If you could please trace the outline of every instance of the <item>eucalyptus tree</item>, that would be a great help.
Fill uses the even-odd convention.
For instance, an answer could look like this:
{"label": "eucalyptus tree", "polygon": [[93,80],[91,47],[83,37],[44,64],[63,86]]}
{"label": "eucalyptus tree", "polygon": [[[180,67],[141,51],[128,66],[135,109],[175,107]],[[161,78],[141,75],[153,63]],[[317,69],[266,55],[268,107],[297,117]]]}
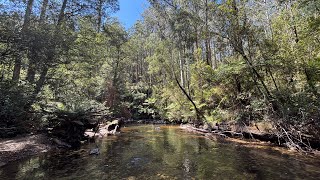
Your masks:
{"label": "eucalyptus tree", "polygon": [[[25,11],[24,20],[21,31],[22,42],[25,38],[25,33],[27,32],[30,25],[30,22],[32,11],[34,0],[28,0],[27,2],[27,6]],[[18,81],[20,77],[21,66],[22,60],[22,47],[20,47],[19,50],[17,57],[15,59],[13,74],[12,79],[14,81]]]}

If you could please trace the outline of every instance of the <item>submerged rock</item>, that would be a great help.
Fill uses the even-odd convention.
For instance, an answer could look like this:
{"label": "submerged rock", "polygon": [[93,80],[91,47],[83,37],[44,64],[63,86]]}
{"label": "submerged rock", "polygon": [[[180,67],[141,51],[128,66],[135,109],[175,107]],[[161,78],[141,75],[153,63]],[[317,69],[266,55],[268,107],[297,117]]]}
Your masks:
{"label": "submerged rock", "polygon": [[58,147],[67,148],[71,148],[71,145],[60,140],[56,138],[53,138],[52,140],[56,145],[57,143]]}
{"label": "submerged rock", "polygon": [[100,152],[99,148],[93,148],[95,149],[91,149],[89,153],[91,155],[99,155],[100,153]]}

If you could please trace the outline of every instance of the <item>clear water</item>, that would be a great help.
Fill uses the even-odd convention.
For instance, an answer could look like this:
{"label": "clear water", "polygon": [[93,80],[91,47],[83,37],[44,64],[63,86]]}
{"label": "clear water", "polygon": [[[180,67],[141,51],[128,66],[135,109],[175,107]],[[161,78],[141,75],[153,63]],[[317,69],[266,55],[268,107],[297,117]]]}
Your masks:
{"label": "clear water", "polygon": [[300,158],[296,156],[284,155],[277,151],[244,147],[233,143],[211,141],[200,135],[190,133],[182,130],[175,126],[161,126],[160,130],[151,125],[145,126],[133,126],[122,129],[123,132],[117,136],[104,138],[98,143],[101,153],[100,155],[89,155],[90,149],[95,148],[95,144],[89,144],[84,146],[81,150],[52,154],[47,154],[32,158],[11,163],[5,166],[0,169],[0,179],[75,179],[79,180],[100,179],[209,179],[320,179],[320,160],[315,158]]}

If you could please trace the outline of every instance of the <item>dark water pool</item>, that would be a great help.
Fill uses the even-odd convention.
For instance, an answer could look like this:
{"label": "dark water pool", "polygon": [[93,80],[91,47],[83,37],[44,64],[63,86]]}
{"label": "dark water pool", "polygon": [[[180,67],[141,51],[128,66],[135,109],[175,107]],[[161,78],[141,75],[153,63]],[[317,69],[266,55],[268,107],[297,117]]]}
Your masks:
{"label": "dark water pool", "polygon": [[150,125],[144,126],[133,126],[122,129],[123,132],[118,136],[105,138],[97,143],[102,154],[95,156],[89,155],[90,149],[95,147],[95,144],[85,145],[81,150],[74,152],[67,152],[56,154],[47,154],[32,158],[11,163],[5,166],[0,169],[0,179],[70,179],[82,180],[105,179],[204,179],[320,179],[320,160],[315,158],[300,158],[297,156],[284,155],[277,151],[262,149],[249,148],[231,143],[213,141],[199,135],[183,131],[176,126],[161,126],[160,129]]}

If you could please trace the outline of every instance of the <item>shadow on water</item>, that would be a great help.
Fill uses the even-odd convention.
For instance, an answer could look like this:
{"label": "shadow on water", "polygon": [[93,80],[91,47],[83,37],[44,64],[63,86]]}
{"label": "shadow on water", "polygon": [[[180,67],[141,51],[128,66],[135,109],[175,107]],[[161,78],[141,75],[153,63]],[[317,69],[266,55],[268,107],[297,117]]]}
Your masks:
{"label": "shadow on water", "polygon": [[209,140],[202,136],[183,131],[176,126],[161,126],[161,129],[151,125],[135,126],[125,128],[123,133],[115,137],[108,137],[101,140],[97,143],[100,149],[100,155],[94,156],[89,155],[90,149],[95,147],[95,144],[89,144],[76,151],[44,155],[10,163],[0,169],[0,179],[318,179],[320,176],[320,160],[309,158],[300,159],[294,156],[284,155],[277,151],[244,147],[232,143],[218,142]]}

